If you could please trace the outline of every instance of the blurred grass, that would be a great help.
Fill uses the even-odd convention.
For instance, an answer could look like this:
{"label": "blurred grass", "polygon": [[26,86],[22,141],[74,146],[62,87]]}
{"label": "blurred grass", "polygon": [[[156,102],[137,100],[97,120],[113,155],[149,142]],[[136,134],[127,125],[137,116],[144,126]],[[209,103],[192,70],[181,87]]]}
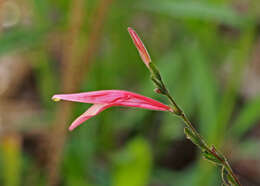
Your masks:
{"label": "blurred grass", "polygon": [[1,149],[2,155],[2,159],[3,167],[5,171],[1,172],[3,173],[3,183],[7,186],[16,186],[20,185],[21,179],[21,173],[20,175],[21,169],[22,160],[21,157],[21,146],[20,141],[18,136],[14,135],[10,135],[10,136],[3,139]]}
{"label": "blurred grass", "polygon": [[[161,70],[164,80],[177,101],[209,142],[224,150],[229,147],[227,144],[233,141],[237,146],[241,146],[241,156],[252,157],[257,153],[258,141],[254,138],[243,141],[245,137],[259,122],[259,115],[260,107],[259,96],[250,99],[244,98],[241,92],[244,72],[249,65],[253,47],[256,42],[258,21],[259,16],[254,9],[260,6],[254,1],[254,6],[248,5],[248,10],[244,12],[234,8],[235,2],[225,0],[219,1],[206,0],[202,1],[188,0],[183,1],[157,0],[149,1],[145,0],[135,1],[115,1],[109,9],[99,38],[100,46],[94,50],[96,54],[83,71],[87,72],[81,78],[80,91],[85,91],[107,89],[124,89],[137,92],[157,99],[163,102],[167,101],[152,92],[153,86],[149,79],[149,75],[144,65],[141,61],[125,29],[130,25],[137,30],[150,52],[153,60]],[[219,170],[203,160],[188,148],[183,146],[184,151],[171,154],[171,150],[177,146],[178,141],[184,140],[182,123],[175,117],[163,113],[159,113],[137,109],[111,108],[81,126],[69,135],[62,153],[60,169],[56,168],[60,177],[60,185],[119,186],[172,185],[199,185],[219,185],[220,181]],[[0,39],[0,56],[20,54],[32,64],[32,70],[37,97],[36,101],[44,112],[46,118],[53,118],[55,106],[50,99],[53,94],[60,92],[62,79],[61,75],[62,67],[62,49],[64,44],[70,47],[72,43],[64,43],[64,36],[68,31],[68,25],[72,1],[43,1],[31,0],[26,3],[33,9],[33,15],[30,19],[28,25],[22,23],[22,14],[19,21],[16,25],[1,30]],[[28,184],[24,175],[28,173],[25,168],[32,167],[37,171],[37,161],[26,161],[23,148],[8,144],[1,140],[0,169],[0,185],[12,186]],[[77,39],[77,52],[84,54],[89,43],[89,36],[96,21],[91,20],[100,1],[84,1],[84,15]],[[183,153],[192,154],[195,160],[191,161],[184,161],[182,169],[177,169],[174,164],[182,160]],[[83,104],[76,104],[71,120],[87,109],[89,105]],[[47,171],[35,175],[38,185],[46,185]],[[50,132],[49,124],[45,123],[38,129],[46,132]],[[21,136],[18,141],[22,142],[23,133],[14,128],[15,134]],[[169,166],[165,166],[161,162],[166,156]],[[76,74],[65,77],[69,79],[78,78]],[[225,66],[229,67],[229,73],[222,72]],[[84,59],[72,63],[85,63]],[[41,178],[40,174],[46,175]],[[244,103],[240,104],[242,98]]]}
{"label": "blurred grass", "polygon": [[47,30],[34,28],[36,29],[33,30],[24,28],[17,28],[17,29],[10,31],[1,36],[0,37],[0,46],[1,44],[0,51],[0,55],[3,55],[13,51],[16,50],[22,49],[23,50],[27,49],[36,45],[42,41],[43,41],[45,34],[47,34]]}
{"label": "blurred grass", "polygon": [[[228,2],[224,3],[208,1],[193,1],[189,0],[179,1],[175,0],[169,1],[171,0],[166,0],[158,1],[154,0],[152,1],[146,1],[140,6],[143,8],[152,11],[168,15],[178,19],[186,19],[208,21],[213,22],[217,22],[227,24],[234,26],[242,26],[248,22],[247,18],[240,15],[240,14],[230,7],[231,4]],[[147,6],[148,2],[150,4]]]}
{"label": "blurred grass", "polygon": [[[116,154],[114,163],[115,165],[114,171],[112,178],[112,185],[119,186],[123,185],[128,186],[141,186],[146,185],[149,183],[149,179],[150,175],[152,162],[151,151],[149,145],[146,140],[140,138],[136,138],[131,141],[124,149]],[[131,179],[128,178],[130,177]]]}
{"label": "blurred grass", "polygon": [[260,101],[259,97],[257,97],[253,99],[248,101],[248,102],[241,110],[238,116],[234,122],[232,127],[230,130],[230,135],[232,135],[232,138],[241,138],[252,128],[253,128],[259,119],[260,115],[259,116],[260,110]]}

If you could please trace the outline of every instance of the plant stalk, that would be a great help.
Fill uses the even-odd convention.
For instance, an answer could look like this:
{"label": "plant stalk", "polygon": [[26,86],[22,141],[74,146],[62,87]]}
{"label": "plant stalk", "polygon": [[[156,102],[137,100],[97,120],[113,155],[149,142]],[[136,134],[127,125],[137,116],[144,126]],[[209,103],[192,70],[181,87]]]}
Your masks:
{"label": "plant stalk", "polygon": [[205,146],[204,145],[205,150],[219,160],[224,168],[225,168],[227,172],[232,178],[235,182],[236,186],[242,186],[238,179],[234,173],[226,158],[222,155],[221,157],[217,152],[216,154],[216,150],[214,147],[212,148],[207,144],[203,138],[199,133],[194,127],[183,111],[177,104],[165,86],[162,80],[160,79],[159,78],[160,83],[164,89],[162,92],[165,92],[161,94],[163,94],[168,98],[173,107],[173,114],[177,115],[178,116],[183,120],[185,124],[196,136],[196,137],[200,139],[200,140]]}

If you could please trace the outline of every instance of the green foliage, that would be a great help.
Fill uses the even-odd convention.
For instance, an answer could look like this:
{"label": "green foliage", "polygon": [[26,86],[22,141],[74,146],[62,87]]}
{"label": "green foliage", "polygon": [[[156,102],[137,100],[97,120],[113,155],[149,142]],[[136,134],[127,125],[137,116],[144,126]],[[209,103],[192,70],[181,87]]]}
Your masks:
{"label": "green foliage", "polygon": [[151,2],[152,1],[147,2],[147,1],[141,4],[144,9],[164,14],[174,17],[174,18],[189,19],[218,22],[228,24],[235,26],[239,26],[245,24],[248,20],[244,17],[241,16],[241,15],[228,5],[226,4],[213,3],[209,1],[208,2],[202,1],[194,1],[188,0],[180,1],[174,0],[172,1],[168,0],[158,1],[154,0]]}
{"label": "green foliage", "polygon": [[260,114],[260,100],[259,98],[255,98],[255,99],[249,101],[241,110],[237,117],[232,126],[230,135],[231,135],[234,137],[240,138],[250,129],[259,121],[260,117],[259,112]]}
{"label": "green foliage", "polygon": [[44,29],[38,29],[36,28],[32,30],[30,29],[23,28],[19,28],[8,32],[1,36],[0,37],[0,55],[2,55],[15,50],[22,49],[22,50],[27,49],[30,47],[34,46],[43,40],[46,33],[46,30]]}
{"label": "green foliage", "polygon": [[148,185],[149,182],[150,172],[152,165],[151,149],[147,141],[141,138],[136,138],[131,141],[123,150],[116,154],[116,156],[114,160],[115,165],[114,170],[112,181],[114,186],[119,186],[123,185],[128,186],[144,186]]}
{"label": "green foliage", "polygon": [[[149,73],[132,44],[126,29],[130,25],[139,33],[148,49],[154,63],[160,71],[163,80],[177,102],[209,143],[216,144],[217,148],[231,151],[233,147],[225,144],[235,143],[236,158],[259,159],[259,144],[256,138],[247,137],[248,132],[253,130],[260,120],[260,100],[258,95],[254,98],[245,98],[241,93],[244,71],[249,67],[250,59],[256,40],[256,27],[259,19],[258,2],[254,2],[245,13],[238,11],[229,0],[187,0],[183,1],[173,0],[130,0],[126,1],[113,1],[100,30],[100,43],[92,60],[85,64],[86,69],[79,92],[106,89],[124,89],[140,93],[166,103],[166,99],[152,92],[154,87],[149,77]],[[177,185],[186,186],[209,186],[220,185],[221,180],[216,167],[195,157],[182,168],[175,168],[176,161],[183,160],[185,153],[198,157],[184,145],[181,152],[170,153],[184,140],[182,122],[172,115],[165,112],[159,113],[137,109],[111,108],[90,120],[68,135],[63,151],[59,173],[62,185],[113,186]],[[51,131],[47,128],[56,120],[50,121],[55,112],[55,106],[49,98],[55,93],[60,93],[63,69],[62,53],[65,46],[71,47],[71,43],[64,43],[64,36],[69,32],[68,27],[73,1],[29,0],[28,10],[32,11],[32,18],[25,24],[21,21],[13,27],[0,29],[0,56],[18,54],[31,64],[33,82],[33,93],[26,95],[36,94],[36,103],[43,112],[44,119],[37,116],[19,122],[35,127],[20,131],[23,125],[11,129],[23,138],[24,132],[41,132],[45,134]],[[33,160],[27,161],[28,156],[23,153],[24,149],[9,145],[0,149],[0,185],[9,186],[22,185],[27,182],[30,167],[36,172],[33,176],[40,185],[45,185],[47,173],[36,160],[35,154],[30,154]],[[101,1],[84,1],[83,25],[77,38],[79,45],[77,51],[85,54],[88,47],[90,30],[97,22],[97,17],[92,18]],[[75,104],[71,120],[87,109],[89,104]],[[193,133],[186,128],[185,133],[196,145],[203,146],[196,138]],[[218,164],[217,160],[204,150],[203,157]],[[2,120],[0,112],[0,132],[2,132]],[[9,122],[4,122],[4,126],[9,126]],[[162,164],[163,159],[167,165]],[[31,149],[36,149],[36,145]],[[44,151],[39,152],[44,155]]]}
{"label": "green foliage", "polygon": [[0,148],[1,148],[2,156],[3,167],[5,171],[2,172],[3,178],[3,184],[6,186],[16,186],[20,185],[21,181],[21,163],[22,165],[21,152],[20,145],[18,139],[11,137],[10,138],[4,139]]}

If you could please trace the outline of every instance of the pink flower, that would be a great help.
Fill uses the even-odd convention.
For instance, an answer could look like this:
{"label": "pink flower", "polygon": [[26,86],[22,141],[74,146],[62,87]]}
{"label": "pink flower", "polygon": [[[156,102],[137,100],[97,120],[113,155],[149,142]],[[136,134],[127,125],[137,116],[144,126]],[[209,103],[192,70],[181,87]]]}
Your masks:
{"label": "pink flower", "polygon": [[148,52],[147,51],[144,45],[138,35],[133,29],[129,27],[128,30],[129,33],[136,47],[137,48],[140,55],[142,59],[148,68],[149,68],[149,64],[151,61],[151,59]]}
{"label": "pink flower", "polygon": [[103,90],[99,91],[95,91],[82,93],[68,94],[58,94],[53,96],[52,99],[55,101],[64,100],[78,102],[89,103],[93,104],[88,110],[77,118],[71,125],[68,129],[71,131],[78,126],[90,118],[98,114],[104,110],[110,107],[115,106],[136,107],[153,110],[164,111],[173,111],[170,107],[150,98],[134,93],[128,91],[118,90]]}

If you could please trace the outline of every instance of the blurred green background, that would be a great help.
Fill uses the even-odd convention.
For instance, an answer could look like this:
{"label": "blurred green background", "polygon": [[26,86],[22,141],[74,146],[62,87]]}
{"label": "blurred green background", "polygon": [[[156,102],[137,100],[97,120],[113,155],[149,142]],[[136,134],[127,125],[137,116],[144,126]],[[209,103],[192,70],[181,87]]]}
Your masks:
{"label": "blurred green background", "polygon": [[137,31],[147,47],[153,60],[160,69],[164,79],[172,94],[194,124],[210,144],[214,144],[228,157],[235,172],[244,186],[260,186],[260,31],[260,0],[255,0],[73,0],[0,0],[0,186],[42,186],[47,185],[80,186],[221,186],[220,169],[201,159],[198,149],[183,136],[183,123],[177,118],[167,113],[127,108],[112,108],[93,118],[72,132],[68,132],[67,128],[74,119],[88,108],[88,104],[62,102],[57,103],[51,102],[51,96],[55,94],[107,89],[124,89],[145,95],[166,103],[165,99],[154,93],[148,70],[142,62],[127,32],[127,27],[131,26]]}

